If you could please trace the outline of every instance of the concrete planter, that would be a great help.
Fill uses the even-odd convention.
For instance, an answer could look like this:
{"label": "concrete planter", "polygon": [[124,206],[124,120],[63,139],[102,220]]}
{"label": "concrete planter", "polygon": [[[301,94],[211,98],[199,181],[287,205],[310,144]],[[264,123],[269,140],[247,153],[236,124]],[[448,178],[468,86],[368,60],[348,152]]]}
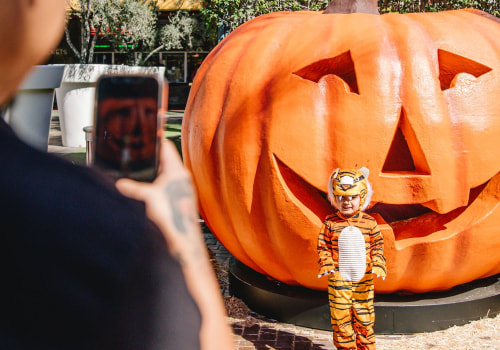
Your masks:
{"label": "concrete planter", "polygon": [[155,74],[162,82],[164,74],[164,67],[145,67],[118,65],[86,64],[73,64],[69,65],[65,65],[64,73],[62,79],[61,85],[56,91],[56,95],[58,104],[62,141],[63,146],[72,147],[85,147],[86,143],[83,128],[89,126],[93,126],[93,118],[95,91],[95,85],[99,77],[104,74]]}
{"label": "concrete planter", "polygon": [[7,121],[17,135],[25,142],[42,151],[47,151],[51,116],[54,92],[54,89],[59,87],[62,78],[64,67],[63,65],[42,65],[35,66],[20,87],[12,105],[8,109],[6,116]]}

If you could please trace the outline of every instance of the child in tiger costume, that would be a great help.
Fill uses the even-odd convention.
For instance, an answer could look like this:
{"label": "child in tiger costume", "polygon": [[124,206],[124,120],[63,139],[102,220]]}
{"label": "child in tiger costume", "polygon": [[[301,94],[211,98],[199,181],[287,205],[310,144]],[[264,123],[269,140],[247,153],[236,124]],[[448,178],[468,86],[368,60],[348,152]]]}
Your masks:
{"label": "child in tiger costume", "polygon": [[385,279],[386,273],[386,266],[383,251],[383,238],[374,218],[362,211],[368,206],[373,191],[368,181],[369,170],[364,167],[358,170],[348,169],[336,169],[331,176],[328,185],[328,199],[336,210],[333,214],[327,216],[324,221],[318,239],[318,251],[320,268],[318,278],[328,274],[328,289],[334,345],[339,349],[375,349],[375,337],[373,328],[375,319],[373,302],[374,294],[374,285],[373,278],[374,274]]}

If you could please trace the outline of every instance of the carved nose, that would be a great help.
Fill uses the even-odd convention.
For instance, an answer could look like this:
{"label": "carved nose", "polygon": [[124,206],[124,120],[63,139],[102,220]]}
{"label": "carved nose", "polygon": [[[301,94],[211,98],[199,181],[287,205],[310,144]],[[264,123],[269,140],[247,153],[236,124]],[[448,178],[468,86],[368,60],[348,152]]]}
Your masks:
{"label": "carved nose", "polygon": [[[397,128],[390,147],[387,153],[381,173],[399,183],[398,190],[406,192],[406,201],[413,204],[419,203],[434,211],[442,214],[468,204],[469,196],[469,190],[467,180],[459,176],[451,176],[453,168],[446,170],[442,168],[439,159],[434,159],[433,167],[435,173],[432,173],[431,168],[417,136],[409,121],[405,108],[402,106]],[[433,150],[434,153],[440,150]]]}
{"label": "carved nose", "polygon": [[399,121],[392,143],[385,160],[382,172],[387,174],[394,173],[412,173],[420,175],[430,175],[430,172],[428,163],[413,129],[412,128],[408,120],[404,107],[402,106]]}

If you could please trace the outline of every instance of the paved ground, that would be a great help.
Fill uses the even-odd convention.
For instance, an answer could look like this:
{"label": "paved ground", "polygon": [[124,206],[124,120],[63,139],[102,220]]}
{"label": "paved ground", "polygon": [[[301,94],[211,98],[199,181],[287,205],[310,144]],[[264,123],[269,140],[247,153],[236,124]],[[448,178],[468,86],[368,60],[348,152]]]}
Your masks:
{"label": "paved ground", "polygon": [[[331,332],[316,330],[283,323],[268,319],[260,315],[253,313],[245,308],[241,301],[236,301],[237,310],[232,311],[230,306],[228,307],[230,316],[229,321],[233,329],[235,342],[237,350],[266,349],[287,350],[331,350],[335,349],[331,341]],[[213,258],[215,258],[223,271],[227,271],[227,267],[232,256],[207,228],[202,222],[202,228],[205,240]],[[221,277],[221,290],[228,303],[235,300],[231,298],[227,287],[224,283],[225,278]]]}

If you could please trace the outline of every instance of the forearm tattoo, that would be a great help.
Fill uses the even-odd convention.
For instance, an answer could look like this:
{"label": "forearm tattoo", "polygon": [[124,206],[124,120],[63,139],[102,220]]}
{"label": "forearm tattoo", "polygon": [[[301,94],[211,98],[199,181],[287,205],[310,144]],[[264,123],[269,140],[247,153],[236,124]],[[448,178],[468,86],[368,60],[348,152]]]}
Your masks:
{"label": "forearm tattoo", "polygon": [[188,179],[183,179],[172,182],[166,186],[166,191],[172,210],[172,214],[175,227],[180,232],[185,234],[188,230],[186,226],[186,222],[190,222],[194,223],[196,219],[196,215],[193,204],[194,193],[192,188],[191,183]]}

